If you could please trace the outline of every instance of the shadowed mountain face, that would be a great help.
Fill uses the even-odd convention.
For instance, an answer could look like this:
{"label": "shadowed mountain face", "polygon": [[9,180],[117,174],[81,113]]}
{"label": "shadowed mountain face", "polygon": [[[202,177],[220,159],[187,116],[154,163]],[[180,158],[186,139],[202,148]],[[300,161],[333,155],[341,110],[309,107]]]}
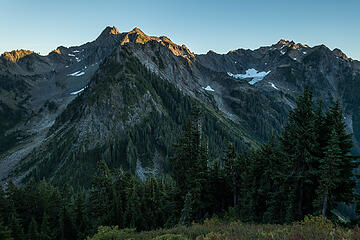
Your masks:
{"label": "shadowed mountain face", "polygon": [[30,51],[20,50],[4,53],[0,59],[0,179],[13,178],[16,182],[29,177],[46,178],[57,184],[66,182],[85,186],[96,167],[96,161],[104,160],[112,167],[120,167],[137,173],[140,177],[171,171],[167,160],[172,152],[171,146],[175,141],[190,112],[191,105],[198,105],[203,113],[203,131],[209,145],[209,154],[214,158],[220,156],[226,138],[234,142],[238,149],[257,146],[282,129],[287,119],[287,112],[295,106],[295,98],[307,85],[313,88],[315,98],[323,100],[325,107],[339,99],[343,106],[345,119],[349,131],[354,133],[354,152],[358,152],[360,135],[360,95],[357,91],[360,84],[360,63],[349,58],[338,49],[332,51],[323,45],[314,47],[281,40],[274,45],[253,50],[238,49],[225,54],[218,54],[211,51],[202,55],[193,54],[185,45],[179,46],[166,37],[147,36],[138,27],[129,32],[121,33],[114,27],[107,27],[96,40],[77,47],[59,47],[47,56],[41,56]]}

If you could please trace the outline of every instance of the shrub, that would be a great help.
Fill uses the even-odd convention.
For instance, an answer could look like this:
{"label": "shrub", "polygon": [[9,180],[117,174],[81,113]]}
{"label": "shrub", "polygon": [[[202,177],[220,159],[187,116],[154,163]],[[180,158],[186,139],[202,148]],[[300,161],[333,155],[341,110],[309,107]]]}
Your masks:
{"label": "shrub", "polygon": [[154,240],[188,240],[188,239],[180,235],[170,234],[164,234],[166,235],[159,236],[155,238],[152,239]]}
{"label": "shrub", "polygon": [[223,234],[212,232],[208,233],[204,238],[203,236],[199,236],[195,239],[198,240],[226,240],[225,236]]}

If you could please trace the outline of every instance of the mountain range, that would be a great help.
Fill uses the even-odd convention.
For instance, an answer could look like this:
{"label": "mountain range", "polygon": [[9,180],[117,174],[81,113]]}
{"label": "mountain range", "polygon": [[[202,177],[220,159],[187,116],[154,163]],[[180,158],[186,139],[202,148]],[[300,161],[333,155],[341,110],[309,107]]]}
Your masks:
{"label": "mountain range", "polygon": [[212,51],[205,54],[195,54],[184,45],[177,45],[165,36],[156,37],[147,35],[137,28],[129,32],[121,32],[114,27],[106,27],[96,40],[79,46],[69,47],[59,46],[45,57],[28,50],[16,50],[2,54],[0,58],[0,179],[3,183],[10,179],[17,183],[32,178],[40,179],[45,178],[56,184],[68,183],[78,186],[87,186],[96,168],[96,162],[103,160],[112,168],[121,167],[137,174],[141,179],[150,174],[161,174],[171,171],[169,160],[182,126],[190,115],[193,105],[201,108],[203,133],[208,142],[209,155],[214,159],[221,156],[227,140],[233,142],[238,150],[257,147],[282,130],[287,120],[287,113],[295,107],[295,99],[307,85],[313,90],[314,98],[321,101],[325,108],[339,100],[343,108],[343,115],[349,132],[353,132],[354,154],[360,153],[360,94],[358,90],[360,83],[360,62],[349,58],[339,49],[331,50],[324,45],[311,47],[291,41],[281,40],[277,43],[254,50],[237,49],[224,54],[218,54]]}

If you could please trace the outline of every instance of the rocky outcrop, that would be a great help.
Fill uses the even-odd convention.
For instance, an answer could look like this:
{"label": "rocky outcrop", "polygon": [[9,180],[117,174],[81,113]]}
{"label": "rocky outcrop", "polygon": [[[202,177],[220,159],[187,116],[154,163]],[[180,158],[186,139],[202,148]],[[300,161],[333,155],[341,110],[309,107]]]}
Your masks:
{"label": "rocky outcrop", "polygon": [[[218,54],[212,51],[199,55],[193,53],[184,45],[177,45],[166,37],[148,36],[136,27],[130,32],[121,33],[114,27],[107,27],[96,40],[77,47],[60,47],[46,56],[30,54],[13,61],[0,57],[0,77],[0,100],[13,109],[21,107],[26,111],[27,121],[22,120],[4,130],[5,137],[16,130],[26,136],[48,136],[36,141],[41,143],[32,154],[26,156],[22,164],[22,172],[40,164],[42,157],[57,153],[61,146],[69,146],[72,141],[70,155],[64,155],[64,164],[74,160],[78,153],[86,154],[95,149],[107,148],[120,139],[126,139],[125,152],[133,157],[139,153],[140,142],[126,130],[136,131],[151,116],[158,114],[167,117],[175,106],[171,107],[164,104],[163,93],[156,92],[157,85],[148,85],[146,79],[139,80],[139,76],[152,77],[143,73],[144,69],[135,74],[134,69],[143,69],[139,64],[156,76],[176,87],[184,96],[202,104],[216,120],[233,130],[233,137],[248,146],[266,141],[272,134],[280,131],[286,121],[288,111],[294,108],[296,96],[307,86],[313,87],[315,98],[323,100],[324,106],[328,106],[338,99],[342,102],[349,130],[353,130],[356,147],[353,151],[358,151],[360,136],[360,116],[358,106],[360,102],[360,94],[356,91],[360,84],[360,63],[349,58],[338,49],[331,50],[323,45],[312,47],[291,41],[282,40],[271,46],[267,46],[254,50],[237,49],[224,54]],[[165,159],[167,154],[162,145],[152,147],[157,150],[148,155],[144,152],[142,156],[157,156],[156,159]],[[179,127],[181,123],[171,118],[166,118],[171,124],[159,129],[159,139],[168,126]],[[19,140],[8,149],[9,153],[23,144],[29,150],[26,140]],[[7,79],[21,83],[22,85],[6,85]],[[103,154],[110,150],[103,149],[98,151]],[[22,92],[25,97],[14,98]],[[55,110],[50,111],[49,106],[56,106]],[[216,133],[207,132],[209,137]],[[146,164],[137,160],[132,162]],[[133,169],[143,167],[134,165]]]}

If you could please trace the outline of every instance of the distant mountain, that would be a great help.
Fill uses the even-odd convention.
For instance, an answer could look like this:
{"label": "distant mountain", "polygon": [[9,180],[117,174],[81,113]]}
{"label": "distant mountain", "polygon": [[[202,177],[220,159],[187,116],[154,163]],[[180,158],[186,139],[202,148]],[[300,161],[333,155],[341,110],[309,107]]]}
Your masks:
{"label": "distant mountain", "polygon": [[339,99],[343,105],[345,119],[349,132],[354,132],[355,152],[359,152],[360,126],[360,94],[357,90],[360,84],[360,63],[348,57],[337,48],[332,51],[323,45],[312,47],[298,43],[282,40],[274,45],[253,50],[237,49],[224,54],[218,54],[212,51],[201,55],[194,54],[184,45],[179,46],[166,37],[147,36],[138,27],[129,32],[120,33],[115,27],[107,27],[96,40],[77,47],[59,47],[44,57],[30,51],[20,50],[4,53],[0,58],[0,179],[13,178],[16,182],[33,177],[40,179],[44,177],[58,184],[66,182],[78,185],[86,185],[95,168],[95,162],[104,160],[112,167],[120,167],[135,172],[141,177],[170,171],[168,160],[177,137],[190,112],[191,105],[198,105],[203,111],[203,131],[209,143],[209,153],[213,158],[220,157],[226,138],[234,142],[238,149],[256,147],[281,130],[287,119],[287,112],[295,106],[295,99],[305,86],[313,87],[315,98],[323,100],[324,107]]}

